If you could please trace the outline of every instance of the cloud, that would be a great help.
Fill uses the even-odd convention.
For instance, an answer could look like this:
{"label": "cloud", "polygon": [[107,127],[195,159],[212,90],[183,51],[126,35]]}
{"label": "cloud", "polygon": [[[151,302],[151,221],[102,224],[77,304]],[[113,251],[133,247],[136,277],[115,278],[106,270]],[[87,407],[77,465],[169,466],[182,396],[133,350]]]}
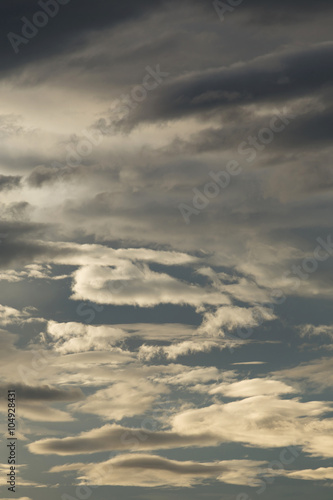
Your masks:
{"label": "cloud", "polygon": [[259,396],[264,395],[272,395],[274,396],[293,393],[297,392],[293,387],[289,386],[284,383],[277,380],[265,379],[256,378],[258,379],[251,379],[234,382],[231,384],[223,383],[210,389],[210,394],[222,394],[228,397],[234,398]]}
{"label": "cloud", "polygon": [[[312,348],[332,348],[327,305],[332,296],[332,258],[320,264],[317,271],[304,281],[284,275],[313,255],[318,235],[325,237],[332,226],[332,81],[331,2],[303,0],[253,0],[241,3],[221,25],[211,1],[126,0],[120,2],[70,0],[15,56],[7,36],[9,31],[21,33],[23,15],[30,19],[40,7],[37,0],[2,1],[0,8],[2,103],[4,116],[0,116],[1,164],[0,278],[4,283],[0,325],[16,333],[0,330],[0,389],[16,384],[24,435],[34,437],[29,449],[38,455],[30,466],[43,462],[42,454],[68,455],[136,452],[139,456],[112,457],[115,474],[104,474],[102,482],[190,486],[220,479],[231,484],[253,484],[259,477],[252,466],[227,460],[235,450],[244,450],[238,458],[271,456],[282,446],[299,445],[317,470],[319,458],[332,458],[332,405],[320,391],[332,385],[332,362],[327,358],[313,359],[313,351],[296,350],[309,335]],[[185,225],[178,203],[193,204],[194,188],[207,195],[212,172],[221,172],[231,159],[238,159],[243,171]],[[170,75],[140,103],[132,98],[129,104],[136,106],[125,119],[117,119],[115,100],[140,93],[148,65]],[[263,147],[261,138],[277,110],[291,119],[289,126]],[[84,127],[95,134],[90,154],[81,154],[74,167],[68,166],[68,151],[83,151]],[[251,136],[257,156],[251,165],[237,147]],[[281,369],[275,347],[287,342],[289,353],[281,370],[269,374],[270,363]],[[88,481],[92,469],[102,464],[81,464],[89,469],[77,469],[77,481]],[[287,302],[281,307],[273,303],[272,292],[275,288],[284,291]],[[251,339],[235,335],[249,328],[257,330]],[[111,134],[95,129],[105,119]],[[26,299],[41,310],[22,309]],[[291,325],[301,325],[294,343]],[[220,446],[227,463],[216,461]],[[90,308],[94,314],[90,317],[79,314]],[[190,455],[191,463],[177,461]]]}
{"label": "cloud", "polygon": [[97,415],[106,420],[120,420],[125,417],[129,417],[142,414],[152,407],[153,403],[160,394],[169,392],[167,388],[161,384],[155,384],[143,379],[132,380],[127,382],[117,382],[106,389],[102,389],[87,397],[84,402],[71,405],[72,411]]}
{"label": "cloud", "polygon": [[260,472],[260,468],[265,462],[246,460],[234,460],[217,462],[203,463],[190,461],[182,462],[152,455],[134,454],[136,455],[121,455],[102,463],[80,464],[69,464],[53,467],[50,472],[58,473],[67,471],[76,470],[80,472],[80,484],[111,485],[145,487],[189,487],[202,483],[207,479],[220,481],[225,483],[252,486],[256,486],[260,484],[257,476]]}
{"label": "cloud", "polygon": [[87,300],[100,304],[129,305],[144,307],[153,307],[159,304],[188,304],[196,307],[206,304],[228,304],[230,299],[214,290],[204,290],[198,286],[188,284],[167,274],[153,271],[146,265],[139,266],[127,261],[123,261],[115,269],[99,266],[84,266],[74,273],[73,295],[70,297],[74,300]]}
{"label": "cloud", "polygon": [[295,367],[277,371],[273,375],[279,378],[292,381],[298,381],[303,384],[308,388],[316,389],[316,391],[331,387],[333,382],[333,358],[324,357],[322,358],[312,360],[306,363],[302,363]]}
{"label": "cloud", "polygon": [[[48,262],[57,255],[60,256],[71,251],[57,245],[41,240],[50,229],[50,225],[47,226],[41,223],[35,223],[24,220],[17,220],[11,216],[9,212],[7,212],[9,219],[0,223],[0,230],[2,234],[6,234],[6,237],[2,239],[1,244],[0,267],[9,267],[16,269],[22,265],[30,265],[33,263],[38,263],[38,259],[46,259]],[[10,208],[14,209],[13,215],[15,215],[15,210],[19,209],[21,205],[14,205]]]}
{"label": "cloud", "polygon": [[224,331],[231,331],[237,328],[241,329],[243,327],[253,327],[261,325],[264,321],[272,321],[278,317],[272,312],[272,310],[258,305],[256,308],[244,308],[233,306],[227,306],[216,309],[218,310],[213,313],[207,313],[204,315],[204,319],[199,331],[203,332],[211,338],[221,335],[224,336]]}
{"label": "cloud", "polygon": [[34,321],[39,322],[44,321],[40,318],[34,317],[33,314],[37,311],[32,307],[27,307],[20,311],[14,308],[8,306],[0,305],[0,325],[3,326],[13,325],[17,324],[22,325]]}
{"label": "cloud", "polygon": [[[320,195],[330,194],[333,188],[333,170],[330,165],[326,165],[323,157],[323,163],[318,162],[308,161],[304,158],[304,161],[290,163],[285,165],[279,165],[279,168],[273,168],[265,183],[265,192],[266,196],[275,197],[283,203],[291,203],[297,199],[305,199],[314,198]],[[299,140],[297,141],[293,130],[290,130],[291,136],[288,132],[288,138],[291,144],[296,148],[300,147],[304,150],[304,143],[309,148],[314,148],[316,144],[313,144],[317,137],[316,135],[308,133],[304,130],[298,130]],[[320,116],[320,112],[316,118],[309,125],[312,131],[316,130],[320,136],[323,146],[328,144],[331,140],[331,138],[326,137],[322,130],[326,130],[327,123],[318,123]],[[303,125],[307,118],[303,115],[302,120]]]}
{"label": "cloud", "polygon": [[21,177],[19,176],[12,176],[0,175],[0,191],[13,189],[19,187],[21,181]]}
{"label": "cloud", "polygon": [[54,402],[71,402],[85,398],[80,388],[61,389],[52,387],[46,385],[42,386],[31,386],[15,383],[14,386],[9,384],[0,384],[0,394],[3,398],[7,393],[8,389],[12,389],[15,388],[16,394],[20,401],[20,404],[28,402],[32,403],[45,402],[49,401]]}
{"label": "cloud", "polygon": [[233,366],[244,365],[263,365],[267,363],[268,362],[256,361],[252,361],[254,362],[248,361],[250,362],[242,362],[236,363],[232,363]]}
{"label": "cloud", "polygon": [[307,337],[326,336],[330,339],[333,340],[333,326],[331,325],[322,325],[316,326],[309,324],[305,325],[302,325],[298,327],[298,331],[299,331],[301,337]]}
{"label": "cloud", "polygon": [[332,439],[330,433],[333,426],[333,420],[328,418],[322,420],[318,418],[331,411],[331,405],[318,401],[311,401],[303,403],[296,399],[281,399],[272,395],[259,395],[225,404],[217,403],[204,408],[190,409],[175,415],[171,418],[172,430],[183,435],[208,433],[218,436],[221,441],[242,443],[248,446],[263,448],[273,448],[296,445],[302,446],[304,451],[314,456],[328,457],[333,455],[330,449]]}
{"label": "cloud", "polygon": [[[21,474],[22,468],[24,472],[24,469],[28,466],[25,464],[20,464],[18,468],[16,470],[16,486],[29,487],[45,487],[45,485],[31,481],[23,479]],[[7,483],[7,475],[9,472],[9,468],[8,464],[0,464],[0,486],[8,486]],[[21,497],[16,500],[31,500],[30,498],[26,497]],[[0,499],[3,500],[7,500],[5,499]]]}
{"label": "cloud", "polygon": [[[20,410],[20,416],[26,419],[37,422],[70,422],[76,420],[75,418],[71,416],[68,412],[60,410],[40,404],[31,404],[27,403],[21,405]],[[4,406],[0,411],[6,412]]]}
{"label": "cloud", "polygon": [[[221,338],[216,341],[207,340],[207,335],[199,332],[195,327],[188,325],[171,323],[167,324],[118,324],[117,328],[107,325],[96,326],[73,322],[67,323],[57,323],[51,320],[48,324],[46,334],[42,334],[43,344],[51,345],[54,350],[62,354],[70,354],[97,351],[117,351],[121,342],[129,340],[133,337],[140,341],[146,341],[150,343],[140,345],[138,351],[139,360],[151,360],[155,358],[164,357],[170,360],[174,360],[181,356],[197,352],[209,352],[214,348],[223,349],[238,342]],[[151,343],[156,342],[168,342],[171,345],[161,346]]]}
{"label": "cloud", "polygon": [[[198,367],[184,366],[180,365],[177,374],[172,374],[170,368],[166,375],[161,375],[161,380],[169,384],[175,385],[179,385],[184,387],[193,385],[199,383],[206,383],[229,377],[233,372],[223,371],[222,373],[215,367]],[[172,366],[177,367],[177,365],[169,365],[171,369]]]}
{"label": "cloud", "polygon": [[[38,43],[31,43],[32,46],[21,45],[22,58],[14,57],[14,53],[10,43],[3,45],[1,52],[1,57],[3,61],[3,71],[26,65],[35,61],[42,61],[48,57],[52,57],[63,54],[77,46],[81,47],[86,45],[88,36],[91,31],[103,30],[137,19],[163,5],[164,0],[151,1],[153,0],[144,0],[139,4],[132,0],[126,0],[123,5],[106,4],[101,0],[96,1],[93,8],[89,3],[82,3],[77,0],[73,0],[67,5],[61,5],[57,17],[57,22],[49,25],[44,29],[39,30],[38,37]],[[31,20],[33,16],[39,9],[37,4],[32,0],[13,4],[9,1],[5,1],[1,8],[1,15],[6,11],[10,22],[0,24],[0,30],[5,37],[9,31],[20,35],[23,25],[21,19],[24,15]],[[61,35],[64,44],[60,47],[57,42]],[[80,17],[76,16],[80,9]]]}
{"label": "cloud", "polygon": [[80,388],[63,389],[59,389],[46,386],[30,386],[18,383],[1,384],[0,391],[3,401],[0,405],[0,412],[6,413],[8,408],[5,402],[6,398],[4,397],[7,393],[8,389],[15,389],[18,402],[20,409],[20,417],[39,422],[65,422],[75,420],[68,412],[45,405],[48,403],[71,402],[83,399],[84,395]]}
{"label": "cloud", "polygon": [[[45,388],[41,388],[41,392],[39,396],[38,392],[38,388],[25,388],[22,390],[19,386],[19,394],[23,394],[23,399],[20,403],[20,417],[37,422],[69,422],[75,420],[68,412],[45,405],[45,402],[70,401],[80,399],[77,394],[81,392],[80,390],[74,390],[75,397],[68,394],[62,394],[61,392],[50,394]],[[0,404],[0,412],[6,413],[8,409],[6,404],[4,402]],[[9,385],[6,387],[13,387]]]}
{"label": "cloud", "polygon": [[214,348],[221,349],[229,347],[233,343],[217,341],[217,342],[207,340],[204,338],[198,338],[195,340],[190,340],[182,342],[176,342],[169,346],[159,347],[161,346],[143,345],[139,347],[139,359],[149,361],[155,359],[153,358],[165,357],[170,360],[175,360],[182,356],[186,356],[191,354],[209,352]]}
{"label": "cloud", "polygon": [[93,350],[99,351],[112,350],[117,343],[125,338],[125,332],[119,328],[116,328],[105,325],[101,326],[95,326],[72,322],[68,323],[58,323],[50,320],[47,327],[47,342],[52,344],[54,350],[62,354],[85,352]]}
{"label": "cloud", "polygon": [[26,179],[28,184],[33,187],[41,187],[45,184],[52,184],[58,181],[68,182],[75,174],[78,169],[73,167],[66,166],[62,168],[52,167],[46,167],[42,165],[42,166],[35,167]]}
{"label": "cloud", "polygon": [[[19,282],[25,280],[29,278],[34,279],[56,280],[63,279],[69,277],[66,275],[58,275],[52,276],[52,266],[48,265],[34,264],[30,264],[25,266],[22,270],[12,270],[14,269],[4,270],[0,275],[0,280],[6,281],[12,283]],[[37,321],[37,317],[33,319]]]}
{"label": "cloud", "polygon": [[[43,439],[29,444],[28,447],[30,452],[37,454],[54,454],[62,456],[97,453],[98,452],[117,450],[131,450],[135,451],[144,450],[171,449],[196,446],[197,447],[216,446],[218,443],[215,436],[208,433],[200,435],[187,436],[171,431],[151,431],[147,429],[125,427],[115,424],[111,424],[86,432],[81,433],[79,436],[59,439]],[[146,420],[150,421],[149,416]]]}
{"label": "cloud", "polygon": [[254,0],[249,4],[244,2],[241,6],[241,9],[236,9],[235,14],[240,13],[243,9],[249,13],[251,17],[251,21],[255,23],[271,26],[279,26],[287,22],[298,23],[308,16],[317,16],[320,10],[320,13],[332,10],[332,5],[324,1],[326,0],[319,0],[319,2],[314,5],[310,0],[296,0],[295,2],[291,3],[286,0],[282,0],[277,3],[273,0],[266,1],[264,0]]}
{"label": "cloud", "polygon": [[321,467],[317,469],[307,469],[295,471],[281,471],[280,474],[292,479],[307,480],[316,481],[329,480],[333,480],[333,467]]}
{"label": "cloud", "polygon": [[249,62],[238,63],[228,67],[209,69],[204,72],[194,72],[165,82],[154,94],[145,106],[133,111],[128,119],[133,125],[145,121],[158,121],[176,119],[192,115],[203,115],[209,111],[253,104],[262,105],[269,102],[271,106],[277,106],[281,101],[285,103],[293,99],[299,99],[304,96],[311,96],[325,84],[330,77],[326,70],[332,55],[333,45],[329,42],[310,46],[305,48],[260,56]]}
{"label": "cloud", "polygon": [[[182,375],[166,376],[159,380],[168,383],[181,385],[184,378],[189,388],[216,398],[216,402],[212,405],[199,408],[185,408],[165,414],[162,419],[170,428],[158,431],[153,429],[161,416],[153,417],[148,414],[144,420],[149,428],[131,428],[113,424],[82,433],[78,436],[60,439],[45,439],[29,444],[30,452],[41,454],[71,455],[116,450],[131,450],[136,451],[145,450],[216,446],[225,442],[240,443],[246,446],[261,448],[278,448],[288,446],[301,446],[305,452],[312,456],[332,457],[332,437],[333,421],[325,415],[331,411],[331,404],[320,401],[310,401],[303,403],[298,398],[282,399],[289,393],[296,392],[293,388],[275,380],[257,379],[235,382],[233,371],[220,374],[226,380],[220,385],[202,385],[217,374],[202,373],[198,368],[198,377],[190,384],[188,378],[192,372],[187,369]],[[88,403],[90,407],[94,401],[102,401],[106,410],[83,408],[78,411],[94,412],[104,417],[117,418],[115,414],[119,408],[113,400],[113,393],[109,390],[97,392]],[[221,403],[218,399],[219,393],[231,398],[243,398],[233,402]],[[132,408],[127,410],[127,417],[139,412]],[[128,393],[136,407],[135,395]],[[109,402],[103,402],[106,395]],[[124,386],[120,384],[124,392]]]}
{"label": "cloud", "polygon": [[179,323],[134,323],[132,324],[119,324],[116,326],[126,332],[129,336],[151,341],[157,341],[155,340],[173,342],[176,340],[190,340],[196,333],[196,326]]}
{"label": "cloud", "polygon": [[74,242],[57,241],[48,243],[50,255],[47,256],[48,262],[54,262],[55,264],[81,266],[100,266],[103,260],[103,267],[110,266],[114,267],[119,266],[125,267],[129,263],[153,263],[168,266],[183,266],[196,264],[200,261],[200,257],[188,253],[176,251],[158,250],[142,247],[134,248],[130,247],[114,248],[105,244],[90,244],[88,243],[82,244]]}

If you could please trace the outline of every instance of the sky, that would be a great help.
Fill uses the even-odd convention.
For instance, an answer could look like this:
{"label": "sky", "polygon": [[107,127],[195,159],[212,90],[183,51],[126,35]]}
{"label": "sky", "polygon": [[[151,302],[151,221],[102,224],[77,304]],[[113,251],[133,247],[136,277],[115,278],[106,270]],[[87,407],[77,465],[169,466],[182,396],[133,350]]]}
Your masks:
{"label": "sky", "polygon": [[[331,39],[333,3],[328,0],[190,0],[93,0],[2,0],[0,7],[0,79],[1,91],[0,126],[0,407],[1,417],[0,500],[104,500],[108,498],[159,500],[295,500],[331,500],[333,481],[333,326],[332,299],[333,241],[332,218],[333,43]],[[16,488],[8,492],[7,390],[16,390]]]}

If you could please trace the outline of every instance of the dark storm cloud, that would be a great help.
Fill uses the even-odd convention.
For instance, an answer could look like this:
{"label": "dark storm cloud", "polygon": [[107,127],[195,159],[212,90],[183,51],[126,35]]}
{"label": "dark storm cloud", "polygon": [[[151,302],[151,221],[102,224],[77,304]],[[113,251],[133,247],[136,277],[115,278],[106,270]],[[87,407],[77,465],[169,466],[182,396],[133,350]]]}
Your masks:
{"label": "dark storm cloud", "polygon": [[19,187],[21,181],[21,177],[19,176],[12,176],[0,175],[0,191],[4,190],[8,190]]}
{"label": "dark storm cloud", "polygon": [[333,77],[333,67],[331,63],[333,52],[333,43],[326,43],[312,46],[302,50],[262,56],[247,63],[243,63],[224,68],[189,75],[170,82],[166,81],[161,85],[144,105],[131,112],[119,125],[130,128],[141,121],[153,121],[175,119],[196,114],[200,114],[208,119],[209,114],[228,108],[253,104],[268,103],[272,106],[305,96],[312,96],[321,89],[332,85]]}
{"label": "dark storm cloud", "polygon": [[[161,8],[167,0],[125,0],[121,2],[100,0],[90,2],[79,0],[59,0],[58,13],[54,16],[49,16],[48,23],[43,27],[38,28],[38,33],[26,43],[19,44],[19,53],[15,53],[7,36],[10,32],[22,36],[22,30],[23,26],[22,17],[27,18],[30,22],[37,11],[43,11],[38,1],[32,0],[5,0],[0,7],[0,32],[2,41],[0,51],[0,55],[2,63],[2,72],[30,62],[74,50],[85,44],[87,35],[91,32],[113,27],[125,22],[137,19],[152,11]],[[55,0],[39,0],[44,4],[49,3],[54,6]],[[186,0],[182,0],[184,4],[189,2]],[[200,0],[194,2],[201,4]]]}
{"label": "dark storm cloud", "polygon": [[47,247],[41,244],[27,241],[20,240],[14,241],[8,241],[8,238],[6,238],[1,240],[0,255],[0,266],[5,268],[13,266],[26,265],[32,263],[36,258],[41,257],[47,253]]}
{"label": "dark storm cloud", "polygon": [[294,11],[300,14],[304,11],[309,12],[315,12],[321,9],[332,9],[333,5],[326,0],[316,0],[316,3],[312,0],[294,0],[291,2],[288,0],[249,0],[244,3],[244,8],[252,9],[252,8],[256,9],[257,8],[264,10],[285,10]]}
{"label": "dark storm cloud", "polygon": [[333,5],[332,2],[325,0],[319,0],[315,1],[311,0],[259,0],[246,0],[241,5],[241,9],[250,12],[252,19],[260,23],[271,23],[291,21],[295,22],[300,21],[307,16],[314,15],[314,16],[333,9]]}
{"label": "dark storm cloud", "polygon": [[333,107],[331,107],[322,111],[313,111],[306,114],[301,117],[301,120],[292,123],[288,129],[288,133],[282,139],[284,145],[289,146],[310,148],[316,146],[320,147],[326,145],[331,146],[333,137]]}
{"label": "dark storm cloud", "polygon": [[274,114],[257,117],[240,108],[233,113],[226,111],[223,115],[222,121],[227,122],[221,127],[210,127],[192,135],[188,140],[177,138],[167,148],[162,148],[161,152],[172,154],[187,153],[191,154],[202,153],[209,151],[223,151],[232,150],[233,154],[237,154],[238,147],[251,136],[256,137],[263,130],[269,128],[272,122],[281,130],[273,135],[271,143],[267,146],[270,153],[279,150],[287,153],[290,148],[297,150],[313,150],[331,146],[333,137],[333,108],[320,109],[317,103],[317,109],[307,110],[301,107],[296,111],[293,119],[283,128],[283,122],[279,116],[283,116],[282,108],[274,115],[278,117],[272,121]]}
{"label": "dark storm cloud", "polygon": [[66,181],[70,180],[75,173],[79,170],[77,167],[64,166],[59,168],[53,167],[37,166],[39,167],[34,168],[30,175],[27,177],[27,181],[30,186],[35,187],[40,187],[46,184],[52,184],[60,180]]}
{"label": "dark storm cloud", "polygon": [[[71,402],[80,400],[85,397],[80,388],[58,389],[45,385],[46,386],[30,386],[22,384],[15,384],[16,397],[21,402],[59,402]],[[2,384],[0,387],[0,393],[1,397],[5,397],[9,389],[13,389],[12,386]]]}
{"label": "dark storm cloud", "polygon": [[[184,4],[189,6],[194,5],[202,8],[202,19],[216,20],[217,30],[219,26],[219,21],[211,0],[181,0],[177,2],[170,0],[126,0],[122,2],[99,0],[92,2],[77,0],[59,0],[60,6],[56,0],[4,0],[0,6],[0,34],[3,42],[0,46],[1,66],[2,73],[32,62],[75,51],[87,45],[89,35],[94,32],[100,32],[104,29],[113,28],[121,24],[139,19],[150,13],[157,11],[162,11],[165,6]],[[303,19],[304,15],[316,14],[320,15],[333,8],[333,4],[325,0],[314,2],[299,0],[295,2],[281,1],[247,0],[234,10],[236,14],[243,12],[250,13],[251,19],[267,22],[276,22],[279,18],[284,19],[292,15],[292,19]],[[23,17],[31,22],[37,12],[44,12],[40,4],[49,5],[58,12],[53,16],[47,14],[48,20],[46,25],[37,29],[37,34],[18,46],[19,50],[16,54],[8,37],[9,32],[22,37],[22,30],[25,24]],[[128,60],[145,55],[163,51],[163,44],[167,46],[173,43],[174,37],[167,36],[160,46],[148,43],[147,46],[139,47],[127,55]],[[98,55],[88,58],[87,67],[93,68],[96,64],[102,64],[103,60],[98,63]],[[169,26],[161,27],[161,31],[168,31]],[[81,65],[82,61],[72,62]]]}
{"label": "dark storm cloud", "polygon": [[6,268],[12,266],[18,266],[32,263],[36,258],[49,257],[51,258],[57,255],[71,254],[72,250],[68,248],[61,248],[61,246],[55,246],[50,243],[41,241],[44,239],[49,239],[52,226],[47,226],[43,224],[32,223],[23,221],[0,221],[0,267]]}

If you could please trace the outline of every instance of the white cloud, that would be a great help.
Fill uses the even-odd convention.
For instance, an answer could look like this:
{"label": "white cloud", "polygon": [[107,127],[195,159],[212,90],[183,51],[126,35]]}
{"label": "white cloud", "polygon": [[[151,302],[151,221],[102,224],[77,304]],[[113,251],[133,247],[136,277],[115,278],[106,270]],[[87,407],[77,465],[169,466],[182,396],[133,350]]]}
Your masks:
{"label": "white cloud", "polygon": [[221,349],[225,347],[228,347],[229,343],[215,342],[210,341],[204,339],[200,341],[197,337],[196,340],[190,340],[178,343],[177,342],[169,346],[150,346],[146,345],[140,346],[139,351],[139,359],[149,361],[157,357],[165,357],[170,360],[175,360],[179,357],[189,355],[194,353],[207,352],[211,351],[213,348],[217,348]]}
{"label": "white cloud", "polygon": [[0,326],[5,326],[18,324],[22,324],[32,322],[42,322],[46,321],[40,318],[33,317],[33,313],[37,311],[32,307],[26,307],[21,311],[11,307],[0,305]]}
{"label": "white cloud", "polygon": [[209,337],[215,337],[221,335],[223,336],[225,331],[231,331],[239,327],[254,327],[259,325],[266,321],[271,321],[277,318],[271,309],[259,306],[252,308],[244,308],[233,306],[225,306],[217,309],[217,311],[213,313],[206,313],[202,324],[199,331],[206,333]]}
{"label": "white cloud", "polygon": [[288,394],[296,392],[296,389],[277,380],[256,378],[236,382],[229,384],[223,383],[214,387],[209,390],[209,394],[222,394],[228,397],[235,398],[268,395],[276,395]]}
{"label": "white cloud", "polygon": [[267,448],[300,445],[308,453],[319,456],[332,456],[332,448],[325,444],[325,437],[330,443],[333,426],[333,420],[328,418],[322,420],[318,418],[331,411],[331,406],[325,402],[313,401],[303,403],[296,399],[281,399],[272,395],[266,396],[256,396],[224,404],[218,403],[203,408],[186,410],[177,414],[171,418],[171,424],[172,430],[183,435],[209,433],[218,437],[220,441],[243,443],[255,447]]}
{"label": "white cloud", "polygon": [[58,323],[50,320],[47,327],[48,342],[53,342],[53,349],[62,354],[75,353],[83,352],[93,350],[99,351],[112,350],[113,346],[120,340],[124,338],[125,332],[119,328],[115,328],[107,325],[95,326],[72,322],[68,323]]}
{"label": "white cloud", "polygon": [[333,480],[333,467],[321,467],[317,469],[307,469],[296,471],[281,471],[281,475],[284,475],[289,478],[296,479],[316,481],[327,480]]}
{"label": "white cloud", "polygon": [[101,304],[130,305],[144,307],[151,307],[161,304],[187,304],[197,307],[207,304],[217,305],[230,303],[229,299],[224,295],[214,290],[204,289],[196,285],[188,284],[167,274],[154,272],[145,263],[139,266],[128,261],[123,261],[114,268],[103,266],[84,266],[74,273],[73,294],[71,298],[75,300],[87,300]]}

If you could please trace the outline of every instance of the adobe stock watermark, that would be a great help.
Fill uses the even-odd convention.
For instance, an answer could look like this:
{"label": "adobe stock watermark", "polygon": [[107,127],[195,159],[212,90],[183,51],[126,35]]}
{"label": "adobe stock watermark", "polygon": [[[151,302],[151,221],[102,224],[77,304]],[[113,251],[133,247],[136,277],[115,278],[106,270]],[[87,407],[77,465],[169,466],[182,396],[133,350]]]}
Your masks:
{"label": "adobe stock watermark", "polygon": [[19,54],[21,44],[25,45],[38,34],[40,29],[45,27],[48,23],[50,19],[56,17],[60,9],[60,6],[68,4],[71,0],[39,0],[38,5],[42,9],[35,12],[31,20],[24,16],[21,19],[22,23],[21,34],[10,32],[6,35],[15,53]]}
{"label": "adobe stock watermark", "polygon": [[236,8],[242,4],[244,0],[228,0],[224,2],[220,0],[213,0],[212,4],[219,17],[219,18],[222,23],[225,19],[225,15],[234,12]]}
{"label": "adobe stock watermark", "polygon": [[239,154],[247,156],[246,160],[249,164],[256,160],[258,152],[263,152],[268,145],[272,143],[276,135],[283,132],[293,119],[294,120],[298,115],[290,114],[284,107],[283,111],[276,110],[267,127],[261,128],[256,136],[250,135],[248,136],[246,141],[242,141],[239,145],[237,150]]}
{"label": "adobe stock watermark", "polygon": [[[209,175],[211,179],[201,189],[195,188],[192,190],[194,194],[191,205],[184,203],[178,204],[178,208],[186,224],[190,224],[191,220],[191,216],[200,214],[203,210],[207,208],[211,200],[215,199],[220,193],[230,185],[232,177],[240,175],[243,171],[243,169],[238,161],[232,160],[227,163],[225,170],[218,172],[211,171]],[[237,149],[238,155],[245,155],[247,163],[253,163],[256,159],[258,154],[264,151],[268,145],[272,143],[276,134],[283,132],[290,123],[297,116],[290,113],[284,108],[282,111],[276,110],[274,115],[270,120],[268,126],[260,129],[256,135],[249,135],[246,140],[241,142]]]}
{"label": "adobe stock watermark", "polygon": [[210,201],[218,196],[222,190],[227,188],[231,181],[232,176],[238,176],[243,170],[238,161],[232,160],[226,164],[226,169],[216,173],[212,171],[209,174],[211,181],[206,183],[202,189],[203,193],[197,188],[193,188],[194,195],[192,199],[192,206],[184,203],[179,203],[178,208],[186,224],[190,224],[190,219],[192,215],[198,215],[209,205]]}
{"label": "adobe stock watermark", "polygon": [[[68,167],[73,168],[77,167],[93,153],[94,149],[102,144],[106,135],[110,135],[112,132],[116,132],[117,125],[113,121],[107,124],[104,119],[99,121],[97,129],[91,130],[83,129],[75,142],[67,145],[66,150],[67,154],[65,160],[66,164],[56,161],[52,161],[52,167],[57,168],[64,168]],[[134,86],[128,94],[123,94],[117,99],[113,103],[112,109],[114,114],[120,114],[123,120],[125,118],[145,100],[148,98],[148,94],[162,84],[165,78],[167,78],[170,74],[161,70],[160,65],[158,64],[153,68],[147,65],[145,68],[146,73],[141,84]]]}

